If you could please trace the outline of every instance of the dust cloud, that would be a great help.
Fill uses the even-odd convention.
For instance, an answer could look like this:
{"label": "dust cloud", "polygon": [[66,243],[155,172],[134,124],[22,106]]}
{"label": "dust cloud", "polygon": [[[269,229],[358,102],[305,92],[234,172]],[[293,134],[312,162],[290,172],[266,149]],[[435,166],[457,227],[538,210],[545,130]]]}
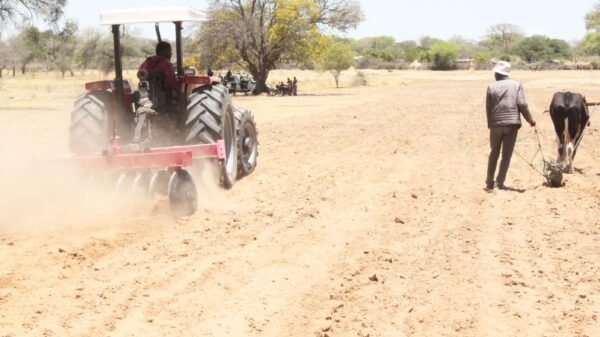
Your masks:
{"label": "dust cloud", "polygon": [[0,156],[4,159],[0,175],[0,231],[5,232],[40,232],[84,226],[89,226],[113,223],[117,220],[115,214],[118,209],[113,203],[114,199],[110,195],[91,186],[87,190],[83,188],[84,176],[77,173],[69,161],[69,157],[55,152],[30,139],[17,134],[3,134],[0,138]]}
{"label": "dust cloud", "polygon": [[[116,186],[120,172],[99,172],[92,174],[79,171],[71,157],[63,151],[58,151],[39,141],[14,132],[1,132],[0,137],[0,158],[3,158],[0,173],[0,232],[4,234],[18,232],[41,234],[53,231],[69,229],[102,228],[109,226],[125,226],[143,216],[154,224],[173,223],[174,219],[170,214],[166,197],[149,200],[148,196],[136,194],[130,189],[118,193]],[[199,193],[199,206],[225,204],[225,198],[218,186],[218,171],[211,164],[198,166],[192,170]]]}

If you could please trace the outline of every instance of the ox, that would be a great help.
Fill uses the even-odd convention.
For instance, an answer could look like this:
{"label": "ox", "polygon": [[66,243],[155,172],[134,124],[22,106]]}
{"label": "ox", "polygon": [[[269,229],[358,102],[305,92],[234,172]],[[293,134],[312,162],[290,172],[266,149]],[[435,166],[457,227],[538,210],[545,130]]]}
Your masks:
{"label": "ox", "polygon": [[582,94],[567,92],[559,92],[554,94],[549,111],[558,139],[558,162],[564,165],[564,171],[567,173],[574,173],[573,162],[578,146],[581,141],[585,129],[589,124],[590,115],[585,98]]}

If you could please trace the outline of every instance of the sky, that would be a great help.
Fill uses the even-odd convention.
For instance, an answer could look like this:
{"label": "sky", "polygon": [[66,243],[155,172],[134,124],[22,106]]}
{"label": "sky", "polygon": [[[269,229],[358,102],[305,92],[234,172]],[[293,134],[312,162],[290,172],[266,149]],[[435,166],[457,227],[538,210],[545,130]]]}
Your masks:
{"label": "sky", "polygon": [[[491,25],[499,23],[511,23],[522,27],[527,35],[539,34],[570,41],[582,38],[585,34],[584,15],[600,0],[505,0],[501,1],[475,0],[360,0],[366,19],[357,29],[349,32],[344,36],[358,38],[379,35],[387,35],[395,37],[398,41],[405,40],[415,40],[427,35],[444,39],[459,35],[468,39],[477,40],[483,38]],[[171,6],[190,6],[201,10],[207,8],[208,0],[105,0],[101,1],[79,0],[68,0],[65,16],[76,19],[82,28],[89,27],[98,27],[98,13],[104,10],[131,8]],[[154,37],[153,25],[142,25],[138,27],[145,36]],[[163,35],[167,37],[171,35],[170,25],[165,25]]]}

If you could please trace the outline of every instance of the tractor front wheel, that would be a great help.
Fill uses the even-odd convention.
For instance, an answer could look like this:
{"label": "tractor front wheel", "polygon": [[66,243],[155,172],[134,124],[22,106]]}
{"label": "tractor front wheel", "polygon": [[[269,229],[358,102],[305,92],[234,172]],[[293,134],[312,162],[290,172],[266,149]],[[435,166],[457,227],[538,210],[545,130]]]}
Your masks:
{"label": "tractor front wheel", "polygon": [[236,109],[235,113],[236,123],[236,129],[238,144],[238,171],[239,173],[238,177],[248,176],[253,172],[257,165],[258,147],[257,130],[253,115],[250,110],[240,109]]}

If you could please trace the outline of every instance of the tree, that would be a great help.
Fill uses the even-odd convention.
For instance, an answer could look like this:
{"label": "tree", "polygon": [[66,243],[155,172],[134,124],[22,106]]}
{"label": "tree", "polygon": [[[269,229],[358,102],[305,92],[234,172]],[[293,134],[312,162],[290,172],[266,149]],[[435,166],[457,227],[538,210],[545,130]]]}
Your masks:
{"label": "tree", "polygon": [[40,15],[50,22],[57,22],[63,13],[63,8],[66,4],[67,0],[0,0],[0,25],[4,25],[7,22],[18,18],[26,20],[32,20],[36,16]]}
{"label": "tree", "polygon": [[24,55],[23,45],[16,36],[12,36],[6,43],[8,50],[7,49],[8,57],[7,56],[9,68],[12,70],[12,77],[16,77],[16,69],[20,64],[23,53]]}
{"label": "tree", "polygon": [[[80,66],[83,70],[90,69],[95,69],[100,70],[106,74],[114,70],[114,47],[113,36],[106,31],[95,29],[85,29],[79,36],[75,37],[76,41],[73,49],[69,48],[67,49],[72,52],[71,66],[76,65]],[[138,67],[143,59],[154,54],[156,41],[144,38],[139,36],[140,32],[135,30],[129,31],[121,37],[121,57],[123,68],[128,69]]]}
{"label": "tree", "polygon": [[589,12],[585,15],[585,19],[586,29],[590,30],[594,30],[596,32],[600,32],[600,2],[598,2],[590,12]]}
{"label": "tree", "polygon": [[590,55],[600,55],[600,33],[598,32],[591,32],[585,35],[585,37],[581,44],[583,50],[585,54]]}
{"label": "tree", "polygon": [[[138,68],[140,59],[154,54],[154,43],[152,43],[148,40],[142,39],[132,34],[127,34],[121,38],[122,49],[122,55],[121,53],[123,68],[132,67]],[[89,44],[89,46],[94,46],[93,51],[88,51],[87,54],[92,55],[92,58],[88,65],[100,70],[106,74],[107,74],[114,69],[114,45],[112,35],[108,34],[104,34],[95,44]]]}
{"label": "tree", "polygon": [[488,38],[487,43],[489,47],[499,47],[501,51],[505,53],[510,51],[516,42],[523,37],[523,31],[519,26],[511,24],[503,23],[491,26],[488,30]]}
{"label": "tree", "polygon": [[77,64],[82,67],[83,70],[87,70],[91,66],[93,65],[96,57],[97,53],[99,53],[99,46],[103,37],[102,32],[96,29],[85,29],[81,34],[78,39],[77,46],[75,50],[75,59]]}
{"label": "tree", "polygon": [[336,88],[339,88],[339,78],[342,72],[347,69],[351,67],[354,63],[354,54],[352,50],[348,45],[339,42],[331,44],[323,53],[321,59],[321,65],[322,69],[326,70],[331,72],[335,80],[336,84]]}
{"label": "tree", "polygon": [[21,69],[21,74],[25,74],[28,65],[35,60],[46,61],[47,55],[47,47],[49,40],[53,37],[53,32],[49,30],[45,31],[41,31],[34,27],[26,27],[17,36],[16,38],[18,42],[16,44],[19,48],[19,57]]}
{"label": "tree", "polygon": [[432,45],[427,54],[427,60],[433,64],[433,69],[438,70],[451,70],[456,68],[456,60],[460,52],[460,46],[453,42],[439,41]]}
{"label": "tree", "polygon": [[476,54],[481,52],[486,51],[486,48],[475,42],[467,39],[461,36],[454,36],[447,41],[452,42],[460,46],[460,51],[459,58],[474,58]]}
{"label": "tree", "polygon": [[436,43],[442,41],[441,39],[436,38],[429,36],[422,36],[419,40],[419,46],[424,49],[426,50],[430,48]]}
{"label": "tree", "polygon": [[2,78],[4,69],[6,69],[9,65],[10,59],[10,55],[8,47],[8,45],[1,40],[0,41],[0,78]]}
{"label": "tree", "polygon": [[75,60],[75,51],[77,43],[77,37],[78,25],[73,21],[67,20],[62,28],[58,28],[57,30],[47,42],[46,49],[46,54],[49,62],[53,65],[60,71],[63,78],[68,70],[73,77],[72,66]]}
{"label": "tree", "polygon": [[567,42],[563,40],[559,39],[549,39],[547,42],[549,54],[550,57],[554,59],[568,59],[573,55],[573,51],[571,45]]}
{"label": "tree", "polygon": [[208,21],[202,24],[199,33],[199,45],[202,52],[201,60],[217,61],[220,55],[227,55],[228,60],[233,60],[242,67],[248,70],[257,82],[257,91],[262,92],[266,90],[266,83],[269,73],[280,62],[300,62],[319,59],[323,46],[331,40],[320,33],[326,27],[344,31],[355,27],[363,19],[358,1],[354,0],[214,0],[208,10]]}
{"label": "tree", "polygon": [[400,58],[407,63],[411,63],[417,59],[422,51],[421,50],[415,41],[407,40],[408,41],[403,41],[396,44],[396,48],[400,54]]}
{"label": "tree", "polygon": [[365,47],[363,50],[362,55],[369,55],[374,57],[379,58],[385,61],[390,62],[397,58],[398,51],[395,47],[396,42],[394,37],[389,36],[377,36],[373,37],[364,38],[359,41],[360,45]]}
{"label": "tree", "polygon": [[474,61],[477,68],[482,69],[486,68],[490,63],[491,58],[492,58],[491,54],[487,51],[478,51],[474,56]]}
{"label": "tree", "polygon": [[568,43],[565,41],[557,39],[553,39],[543,36],[535,35],[524,39],[518,43],[514,50],[514,53],[520,56],[524,60],[528,62],[548,61],[555,59],[562,59],[570,57],[571,53],[571,49]]}

